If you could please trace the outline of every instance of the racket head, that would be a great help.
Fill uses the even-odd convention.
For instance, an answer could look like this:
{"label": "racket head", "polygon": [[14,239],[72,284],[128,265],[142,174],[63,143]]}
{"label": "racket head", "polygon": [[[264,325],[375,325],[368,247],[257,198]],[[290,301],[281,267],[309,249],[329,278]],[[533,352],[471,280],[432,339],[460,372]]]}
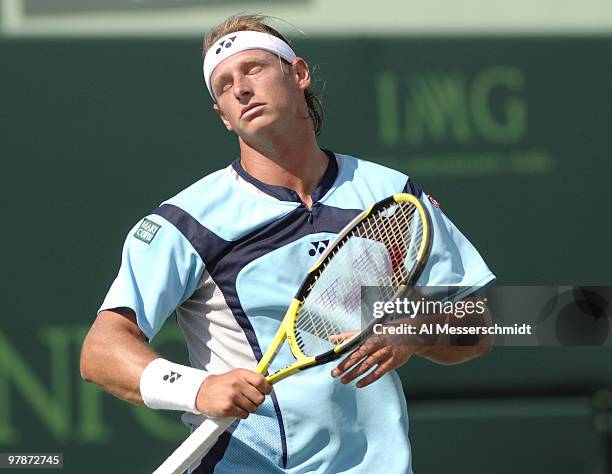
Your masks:
{"label": "racket head", "polygon": [[[375,204],[360,214],[344,228],[330,244],[310,271],[299,289],[283,322],[284,330],[288,343],[297,363],[272,375],[274,379],[281,378],[308,367],[325,363],[335,359],[358,345],[369,336],[373,325],[382,319],[366,321],[361,316],[361,286],[370,286],[380,289],[379,301],[391,301],[398,297],[406,288],[415,284],[422,273],[430,253],[433,234],[430,216],[422,201],[410,194],[395,194]],[[345,339],[332,337],[341,334],[352,334]]]}

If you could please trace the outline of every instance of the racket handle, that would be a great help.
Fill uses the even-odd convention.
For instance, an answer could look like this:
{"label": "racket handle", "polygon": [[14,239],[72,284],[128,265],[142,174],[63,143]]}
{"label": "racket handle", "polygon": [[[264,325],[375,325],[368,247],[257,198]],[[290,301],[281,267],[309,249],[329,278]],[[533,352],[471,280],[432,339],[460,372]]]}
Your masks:
{"label": "racket handle", "polygon": [[187,438],[152,474],[183,474],[192,463],[193,463],[215,444],[218,439],[237,418],[225,417],[223,418],[208,418],[201,423]]}

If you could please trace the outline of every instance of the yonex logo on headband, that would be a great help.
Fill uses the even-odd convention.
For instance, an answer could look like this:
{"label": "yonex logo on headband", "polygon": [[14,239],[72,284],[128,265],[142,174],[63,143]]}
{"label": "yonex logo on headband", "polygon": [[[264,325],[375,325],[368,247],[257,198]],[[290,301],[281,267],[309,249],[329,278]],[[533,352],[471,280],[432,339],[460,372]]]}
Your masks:
{"label": "yonex logo on headband", "polygon": [[211,82],[211,77],[215,69],[221,62],[235,54],[247,50],[259,49],[270,52],[291,63],[296,59],[296,54],[286,42],[276,36],[266,33],[254,31],[241,31],[228,34],[219,39],[215,46],[209,49],[205,56],[203,67],[204,76],[208,90],[213,100],[216,100],[212,91]]}
{"label": "yonex logo on headband", "polygon": [[219,46],[216,51],[216,55],[222,52],[223,47],[228,48],[230,48],[233,44],[233,43],[236,38],[236,36],[234,36],[227,39],[222,40],[219,44]]}

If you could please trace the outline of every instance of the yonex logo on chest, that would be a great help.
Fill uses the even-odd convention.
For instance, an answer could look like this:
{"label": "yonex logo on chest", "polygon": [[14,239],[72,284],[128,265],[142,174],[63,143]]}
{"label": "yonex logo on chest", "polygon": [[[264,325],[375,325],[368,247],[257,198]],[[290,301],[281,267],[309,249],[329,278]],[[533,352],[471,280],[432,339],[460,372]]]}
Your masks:
{"label": "yonex logo on chest", "polygon": [[311,256],[315,256],[318,252],[318,254],[322,254],[326,248],[329,243],[329,239],[326,240],[316,241],[311,242],[310,244],[312,248],[309,249],[309,255]]}

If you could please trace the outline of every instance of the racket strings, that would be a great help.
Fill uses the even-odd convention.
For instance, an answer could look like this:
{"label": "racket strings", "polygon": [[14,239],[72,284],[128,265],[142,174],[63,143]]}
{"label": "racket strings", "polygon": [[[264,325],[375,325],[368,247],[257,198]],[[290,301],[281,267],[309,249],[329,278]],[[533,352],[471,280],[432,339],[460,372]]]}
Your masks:
{"label": "racket strings", "polygon": [[401,285],[405,284],[416,262],[423,237],[423,227],[419,212],[410,201],[391,204],[365,218],[340,241],[321,264],[317,275],[307,291],[307,296],[297,316],[295,327],[299,345],[305,354],[312,355],[325,352],[358,334],[365,324],[361,314],[361,286],[376,287],[378,301],[389,301],[393,299]]}
{"label": "racket strings", "polygon": [[[383,236],[383,241],[387,243],[387,247],[390,251],[391,260],[387,259],[373,259],[371,253],[365,246],[363,253],[356,258],[352,267],[353,279],[339,278],[334,280],[333,289],[340,282],[363,282],[363,272],[366,271],[384,278],[373,282],[369,280],[370,285],[380,285],[385,299],[394,294],[401,281],[405,281],[407,276],[406,267],[398,264],[398,253],[402,252],[399,246],[398,235],[410,235],[405,232],[410,222],[405,215],[399,214],[403,221],[396,232],[388,232],[389,226],[380,226],[380,220],[370,219],[362,227],[356,228],[352,235],[373,240],[378,236]],[[351,284],[349,288],[334,291],[334,293],[344,293],[345,314],[352,315],[359,306],[361,284]],[[322,319],[323,326],[329,327],[329,321]],[[337,334],[337,328],[333,327],[332,332]],[[325,298],[323,302],[329,302],[329,298]],[[320,330],[320,324],[314,328]],[[405,245],[404,252],[409,246]]]}
{"label": "racket strings", "polygon": [[[342,303],[344,303],[343,314],[352,317],[360,305],[361,285],[353,283],[363,281],[363,272],[367,271],[371,275],[383,276],[383,281],[379,278],[375,281],[369,281],[370,285],[381,286],[381,290],[388,295],[394,294],[398,277],[402,278],[401,272],[392,273],[393,269],[388,260],[374,259],[366,246],[363,253],[357,256],[352,265],[352,278],[337,278],[330,287],[326,288],[319,300],[325,305],[328,311],[335,309],[339,306],[338,300],[330,299],[329,294],[332,289],[334,294],[344,294]],[[323,318],[313,318],[310,312],[309,321],[315,335],[322,332],[327,335],[338,335],[340,325],[336,314],[336,324],[332,324],[333,319]],[[381,227],[376,225],[376,220],[370,219],[365,226],[358,228],[349,236],[347,240],[354,236],[371,239],[375,238]],[[386,241],[393,244],[395,254],[397,251],[397,236],[399,232],[389,233],[386,226],[382,226],[383,234]],[[347,287],[338,289],[337,286],[347,282],[352,283]],[[393,275],[390,282],[388,275]],[[333,306],[328,303],[334,302]],[[405,230],[400,227],[400,231]]]}
{"label": "racket strings", "polygon": [[[391,299],[399,286],[398,280],[405,281],[405,272],[394,272],[389,280],[391,266],[388,259],[383,266],[372,264],[375,260],[361,256],[355,266],[355,270],[360,270],[361,264],[366,260],[370,268],[369,276],[373,275],[384,276],[383,280],[370,278],[357,284],[358,278],[363,279],[364,275],[353,272],[352,284],[346,288],[347,278],[339,278],[334,280],[331,288],[326,289],[325,297],[318,299],[318,303],[322,303],[326,308],[324,312],[320,310],[315,312],[305,306],[304,311],[308,316],[307,324],[300,324],[300,328],[309,334],[303,338],[307,341],[303,346],[317,346],[312,350],[319,351],[325,351],[351,337],[359,328],[363,324],[359,317],[361,285],[379,286],[380,295],[377,300],[387,301]],[[331,306],[329,295],[332,288],[334,296],[330,300],[335,302]],[[343,301],[338,301],[337,294],[343,294]],[[404,265],[396,265],[397,269],[404,270]],[[320,314],[326,314],[326,317],[321,317]],[[397,253],[396,246],[393,253]]]}

